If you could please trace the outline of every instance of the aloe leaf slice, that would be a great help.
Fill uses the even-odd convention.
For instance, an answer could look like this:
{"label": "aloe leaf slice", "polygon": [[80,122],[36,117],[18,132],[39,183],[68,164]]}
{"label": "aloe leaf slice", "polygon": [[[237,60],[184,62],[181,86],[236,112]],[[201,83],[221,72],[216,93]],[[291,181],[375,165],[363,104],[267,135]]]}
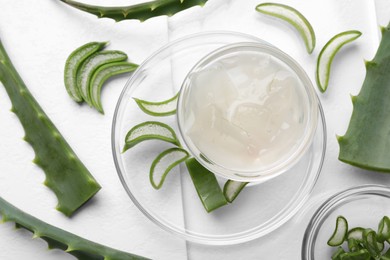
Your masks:
{"label": "aloe leaf slice", "polygon": [[154,116],[165,116],[174,115],[176,112],[176,110],[179,92],[175,96],[169,99],[163,101],[157,102],[152,102],[143,100],[136,98],[134,98],[134,99],[141,110],[147,114]]}
{"label": "aloe leaf slice", "polygon": [[77,86],[77,72],[83,62],[90,56],[105,47],[107,43],[105,42],[90,42],[78,48],[70,54],[66,61],[64,72],[64,83],[67,91],[69,95],[74,101],[79,102],[83,101],[81,94]]}
{"label": "aloe leaf slice", "polygon": [[275,3],[263,3],[256,6],[256,11],[279,18],[289,23],[297,29],[304,41],[306,46],[307,51],[309,54],[313,52],[316,43],[316,39],[315,34],[313,28],[307,19],[297,10],[289,6],[281,4]]}
{"label": "aloe leaf slice", "polygon": [[328,245],[333,247],[335,246],[339,246],[344,242],[347,237],[348,227],[348,223],[346,219],[342,216],[338,216],[336,222],[336,226],[334,231],[327,243]]}
{"label": "aloe leaf slice", "polygon": [[363,249],[359,241],[353,238],[349,238],[347,239],[348,245],[348,249],[349,247],[350,252],[356,252],[362,249]]}
{"label": "aloe leaf slice", "polygon": [[377,239],[377,235],[375,231],[371,229],[365,229],[363,233],[363,244],[368,251],[372,257],[376,257],[380,256],[380,254],[384,247],[383,243],[378,243]]}
{"label": "aloe leaf slice", "polygon": [[342,247],[338,247],[338,248],[332,255],[331,259],[334,260],[339,260],[341,259],[341,255],[345,254],[346,253],[344,249]]}
{"label": "aloe leaf slice", "polygon": [[363,234],[365,229],[360,227],[357,227],[349,230],[347,235],[347,239],[353,239],[361,243],[363,242]]}
{"label": "aloe leaf slice", "polygon": [[339,260],[371,260],[371,256],[369,252],[367,251],[368,250],[362,249],[356,252],[347,252],[343,254],[341,254]]}
{"label": "aloe leaf slice", "polygon": [[101,66],[94,72],[92,77],[90,81],[89,88],[90,95],[92,105],[101,113],[104,114],[104,112],[101,101],[101,91],[102,87],[107,80],[113,76],[131,72],[135,70],[139,66],[133,63],[125,62],[114,62],[112,63],[105,64]]}
{"label": "aloe leaf slice", "polygon": [[3,217],[3,221],[10,221],[15,222],[15,226],[19,228],[23,228],[33,233],[33,238],[41,238],[47,242],[49,249],[57,248],[66,252],[74,256],[79,260],[96,259],[127,260],[135,260],[148,259],[143,257],[114,249],[88,240],[51,225],[48,224],[26,213],[15,207],[0,197],[0,213]]}
{"label": "aloe leaf slice", "polygon": [[224,195],[226,199],[229,203],[232,203],[239,194],[248,183],[249,182],[242,182],[230,180],[228,180],[225,184],[223,190]]}
{"label": "aloe leaf slice", "polygon": [[150,181],[152,185],[155,189],[160,189],[162,186],[168,173],[176,166],[188,159],[190,155],[187,151],[181,148],[175,147],[167,150],[158,155],[151,165],[150,174]]}
{"label": "aloe leaf slice", "polygon": [[56,208],[67,216],[71,215],[98,192],[101,187],[80,160],[32,95],[14,67],[5,50],[0,39],[0,80],[3,84],[12,103],[12,111],[17,115],[25,131],[25,139],[32,147],[36,155],[34,161],[44,171],[46,176],[45,185],[49,187],[55,194],[58,200],[58,204]]}
{"label": "aloe leaf slice", "polygon": [[82,64],[77,74],[77,85],[79,89],[81,95],[84,100],[91,106],[92,106],[89,88],[91,79],[96,70],[101,66],[109,63],[123,61],[127,59],[127,55],[120,51],[101,51],[94,54],[86,59]]}
{"label": "aloe leaf slice", "polygon": [[390,218],[386,216],[384,216],[381,220],[378,226],[378,230],[377,237],[378,241],[381,242],[388,241],[386,242],[390,243]]}
{"label": "aloe leaf slice", "polygon": [[220,187],[214,174],[205,168],[194,158],[186,159],[186,165],[194,185],[198,195],[203,205],[207,212],[210,212],[214,210],[227,204],[226,199]]}
{"label": "aloe leaf slice", "polygon": [[180,143],[173,129],[169,126],[163,123],[156,121],[148,121],[137,125],[132,128],[127,134],[125,140],[125,145],[123,151],[124,152],[139,143],[143,141],[155,139],[156,140],[160,140],[168,142],[180,147]]}
{"label": "aloe leaf slice", "polygon": [[117,22],[124,20],[129,20],[134,19],[138,20],[142,22],[150,18],[164,15],[171,16],[178,12],[182,11],[197,5],[202,6],[208,1],[206,0],[156,0],[138,4],[127,6],[119,6],[109,7],[92,5],[86,4],[71,0],[59,0],[75,8],[91,14],[95,15],[99,18],[109,18],[113,19]]}
{"label": "aloe leaf slice", "polygon": [[361,36],[362,34],[360,31],[353,30],[349,31],[346,31],[338,34],[331,38],[322,49],[319,55],[317,60],[316,75],[317,86],[321,92],[325,92],[328,86],[329,82],[330,73],[332,62],[335,56],[342,47],[346,44],[353,41]]}

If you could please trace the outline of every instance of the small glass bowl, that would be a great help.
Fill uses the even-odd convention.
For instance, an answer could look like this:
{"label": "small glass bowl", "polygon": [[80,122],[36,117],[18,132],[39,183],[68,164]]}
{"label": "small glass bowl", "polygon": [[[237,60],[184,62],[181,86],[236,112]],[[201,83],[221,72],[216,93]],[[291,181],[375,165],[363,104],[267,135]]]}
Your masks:
{"label": "small glass bowl", "polygon": [[310,221],[308,225],[303,239],[301,255],[303,260],[329,260],[336,249],[327,245],[328,240],[334,232],[337,217],[341,215],[347,219],[349,228],[358,227],[377,229],[379,221],[385,216],[390,216],[390,187],[375,185],[364,185],[351,188],[338,193],[333,196],[323,203],[315,213]]}
{"label": "small glass bowl", "polygon": [[[318,99],[311,81],[306,74],[302,67],[289,56],[277,48],[268,43],[262,42],[242,42],[228,45],[214,51],[204,57],[190,70],[185,79],[181,88],[177,108],[177,113],[179,130],[186,145],[191,153],[201,164],[212,172],[224,178],[245,182],[263,182],[277,176],[286,171],[296,164],[305,153],[312,141],[316,130],[319,112]],[[255,169],[230,168],[221,162],[217,162],[206,156],[186,133],[186,126],[190,120],[187,112],[190,101],[197,93],[193,91],[194,83],[199,73],[208,72],[215,64],[221,60],[228,59],[235,55],[242,55],[242,54],[254,57],[268,57],[273,60],[290,73],[295,76],[298,83],[294,89],[299,97],[300,103],[302,107],[302,114],[300,116],[304,126],[304,131],[299,140],[290,150],[287,149],[280,159],[275,160],[272,164],[265,166],[260,166]],[[280,102],[284,102],[281,98]],[[259,128],[263,127],[259,124]]]}

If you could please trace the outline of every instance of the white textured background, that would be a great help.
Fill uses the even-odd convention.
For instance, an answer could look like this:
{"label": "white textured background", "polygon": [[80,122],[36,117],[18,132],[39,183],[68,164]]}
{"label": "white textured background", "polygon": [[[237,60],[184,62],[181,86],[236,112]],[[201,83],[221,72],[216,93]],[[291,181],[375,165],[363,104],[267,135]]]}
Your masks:
{"label": "white textured background", "polygon": [[[352,108],[349,95],[358,93],[364,76],[364,59],[371,59],[379,42],[378,23],[385,26],[390,18],[390,2],[386,0],[291,0],[279,1],[293,6],[305,14],[316,30],[317,38],[317,48],[312,56],[307,55],[302,42],[297,33],[284,24],[265,19],[255,12],[254,7],[260,0],[210,0],[204,8],[195,7],[169,19],[165,17],[155,18],[141,24],[135,20],[116,23],[107,19],[98,20],[95,16],[80,12],[54,0],[33,1],[29,0],[0,0],[0,37],[12,60],[28,87],[78,155],[103,187],[90,204],[69,220],[54,209],[56,198],[42,183],[44,179],[43,172],[31,162],[34,154],[28,144],[22,141],[23,131],[17,117],[9,111],[11,105],[4,88],[0,87],[0,196],[27,212],[47,222],[87,238],[116,248],[156,259],[299,259],[302,236],[308,220],[320,201],[337,191],[362,183],[378,183],[390,185],[390,176],[361,170],[341,163],[337,160],[338,150],[335,134],[343,134],[347,126]],[[357,29],[363,31],[363,36],[355,43],[347,47],[337,56],[333,65],[330,86],[326,94],[319,96],[323,105],[328,126],[328,149],[323,170],[311,200],[301,212],[282,228],[267,236],[245,244],[227,247],[210,247],[188,244],[163,231],[146,219],[131,202],[121,185],[116,173],[111,155],[110,138],[111,122],[117,99],[127,77],[118,78],[107,85],[102,96],[106,115],[102,116],[85,106],[78,106],[69,98],[63,85],[63,67],[68,54],[80,45],[90,41],[111,41],[110,48],[125,51],[133,62],[140,63],[153,52],[169,41],[191,33],[216,29],[232,30],[249,33],[269,41],[298,60],[313,80],[315,58],[320,49],[331,36],[344,30]],[[0,259],[10,260],[29,259],[75,259],[59,250],[47,251],[45,241],[31,239],[30,233],[22,230],[15,231],[12,224],[0,225]],[[115,0],[109,4],[122,5],[137,2],[134,0]],[[107,0],[85,0],[85,2],[107,5]]]}

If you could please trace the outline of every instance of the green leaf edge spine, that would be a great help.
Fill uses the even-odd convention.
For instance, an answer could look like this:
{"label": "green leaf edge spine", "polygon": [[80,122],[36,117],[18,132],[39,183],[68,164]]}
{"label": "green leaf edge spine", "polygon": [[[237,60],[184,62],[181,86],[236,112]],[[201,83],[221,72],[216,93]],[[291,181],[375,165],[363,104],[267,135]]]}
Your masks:
{"label": "green leaf edge spine", "polygon": [[38,237],[46,241],[48,244],[49,249],[57,248],[66,252],[74,256],[80,260],[135,260],[148,259],[143,257],[121,251],[93,242],[66,231],[44,222],[26,213],[15,207],[0,197],[0,212],[3,217],[3,222],[10,221],[15,222],[15,226],[19,228],[23,228],[32,232],[34,239]]}
{"label": "green leaf edge spine", "polygon": [[99,18],[111,18],[117,22],[125,20],[138,20],[142,22],[153,17],[161,16],[165,15],[168,16],[172,16],[179,12],[195,6],[203,6],[208,0],[158,0],[132,5],[127,6],[111,7],[91,5],[71,0],[59,0],[75,8],[91,14],[95,15]]}
{"label": "green leaf edge spine", "polygon": [[389,151],[390,145],[390,107],[389,105],[390,95],[390,24],[387,28],[382,28],[382,39],[374,59],[365,63],[366,69],[366,76],[360,92],[357,96],[352,96],[353,110],[347,131],[344,136],[337,137],[340,148],[339,156],[339,160],[346,163],[365,169],[390,173],[390,155]]}
{"label": "green leaf edge spine", "polygon": [[3,84],[12,103],[12,107],[11,111],[15,113],[19,119],[25,131],[25,135],[24,140],[32,146],[36,155],[33,162],[42,168],[45,173],[46,177],[44,184],[52,190],[57,197],[58,201],[56,209],[63,213],[67,216],[71,216],[74,212],[91,198],[99,191],[101,187],[83,164],[46,114],[32,95],[26,86],[11,62],[0,40],[0,80]]}

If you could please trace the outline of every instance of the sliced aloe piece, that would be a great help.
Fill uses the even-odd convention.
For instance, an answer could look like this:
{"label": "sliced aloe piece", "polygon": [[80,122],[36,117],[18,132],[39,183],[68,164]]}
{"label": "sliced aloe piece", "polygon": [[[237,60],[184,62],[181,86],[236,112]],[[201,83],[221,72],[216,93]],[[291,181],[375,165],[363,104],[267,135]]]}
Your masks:
{"label": "sliced aloe piece", "polygon": [[94,54],[86,59],[82,64],[77,74],[77,85],[79,89],[80,93],[82,97],[88,104],[92,106],[89,89],[91,79],[95,71],[101,66],[112,62],[116,62],[123,61],[127,59],[127,55],[120,51],[101,51]]}
{"label": "sliced aloe piece", "polygon": [[348,247],[351,252],[356,252],[362,249],[363,249],[360,242],[357,240],[353,238],[349,238],[347,239],[348,245]]}
{"label": "sliced aloe piece", "polygon": [[136,98],[134,98],[134,99],[141,110],[147,114],[154,116],[165,116],[174,115],[176,112],[177,102],[179,93],[178,92],[175,96],[169,99],[159,102],[152,102],[143,100]]}
{"label": "sliced aloe piece", "polygon": [[299,32],[305,43],[306,47],[308,53],[312,53],[315,47],[316,41],[315,34],[313,28],[309,22],[300,12],[293,8],[289,6],[281,4],[275,3],[263,3],[256,6],[256,10],[259,12],[279,18],[289,23],[296,28]]}
{"label": "sliced aloe piece", "polygon": [[227,204],[226,200],[214,174],[205,168],[194,158],[186,159],[186,165],[194,185],[198,195],[203,205],[207,212],[210,212],[218,208]]}
{"label": "sliced aloe piece", "polygon": [[226,199],[229,203],[232,203],[239,194],[248,183],[249,182],[242,182],[230,180],[228,180],[225,184],[223,190],[224,195]]}
{"label": "sliced aloe piece", "polygon": [[390,243],[390,221],[389,217],[386,216],[382,218],[379,224],[378,229],[377,238],[379,242],[381,242],[388,241],[386,242]]}
{"label": "sliced aloe piece", "polygon": [[322,49],[319,55],[317,60],[316,79],[318,88],[321,92],[325,92],[328,86],[330,74],[331,66],[333,60],[335,56],[341,48],[346,44],[353,41],[361,36],[361,32],[354,30],[346,31],[338,34],[331,38]]}
{"label": "sliced aloe piece", "polygon": [[174,131],[171,127],[163,123],[156,121],[148,121],[134,126],[127,134],[125,140],[125,145],[123,151],[124,152],[139,143],[143,141],[155,139],[156,140],[160,140],[168,142],[178,146],[181,146]]}
{"label": "sliced aloe piece", "polygon": [[363,249],[356,252],[350,252],[342,254],[339,259],[342,260],[371,260],[371,258],[370,254],[367,250]]}
{"label": "sliced aloe piece", "polygon": [[341,259],[341,255],[345,254],[346,253],[344,249],[342,247],[338,247],[338,248],[332,255],[331,259],[334,260],[339,260]]}
{"label": "sliced aloe piece", "polygon": [[347,237],[348,227],[348,223],[346,219],[342,216],[338,216],[336,222],[336,227],[332,235],[328,241],[327,244],[330,246],[339,246],[344,242]]}
{"label": "sliced aloe piece", "polygon": [[162,186],[168,173],[176,166],[184,161],[189,158],[189,153],[185,150],[181,148],[175,147],[167,150],[158,155],[151,165],[150,173],[149,178],[150,176],[150,181],[152,185],[155,189],[160,189]]}
{"label": "sliced aloe piece", "polygon": [[77,72],[84,61],[90,56],[94,53],[102,49],[106,46],[107,42],[90,42],[78,48],[70,54],[66,62],[64,72],[64,83],[67,91],[71,98],[77,102],[82,102],[83,100],[80,92],[77,86]]}
{"label": "sliced aloe piece", "polygon": [[112,63],[104,64],[97,69],[94,73],[90,81],[89,88],[90,95],[92,106],[96,108],[100,113],[104,114],[104,113],[101,101],[101,91],[102,87],[107,80],[113,76],[134,71],[138,66],[138,65],[132,63],[126,62],[114,62]]}
{"label": "sliced aloe piece", "polygon": [[384,247],[383,243],[378,243],[377,239],[377,235],[375,231],[371,229],[365,229],[363,233],[363,244],[368,251],[372,257],[376,257],[380,256],[380,254]]}
{"label": "sliced aloe piece", "polygon": [[358,227],[348,230],[347,239],[353,239],[361,243],[363,242],[363,238],[364,228]]}

